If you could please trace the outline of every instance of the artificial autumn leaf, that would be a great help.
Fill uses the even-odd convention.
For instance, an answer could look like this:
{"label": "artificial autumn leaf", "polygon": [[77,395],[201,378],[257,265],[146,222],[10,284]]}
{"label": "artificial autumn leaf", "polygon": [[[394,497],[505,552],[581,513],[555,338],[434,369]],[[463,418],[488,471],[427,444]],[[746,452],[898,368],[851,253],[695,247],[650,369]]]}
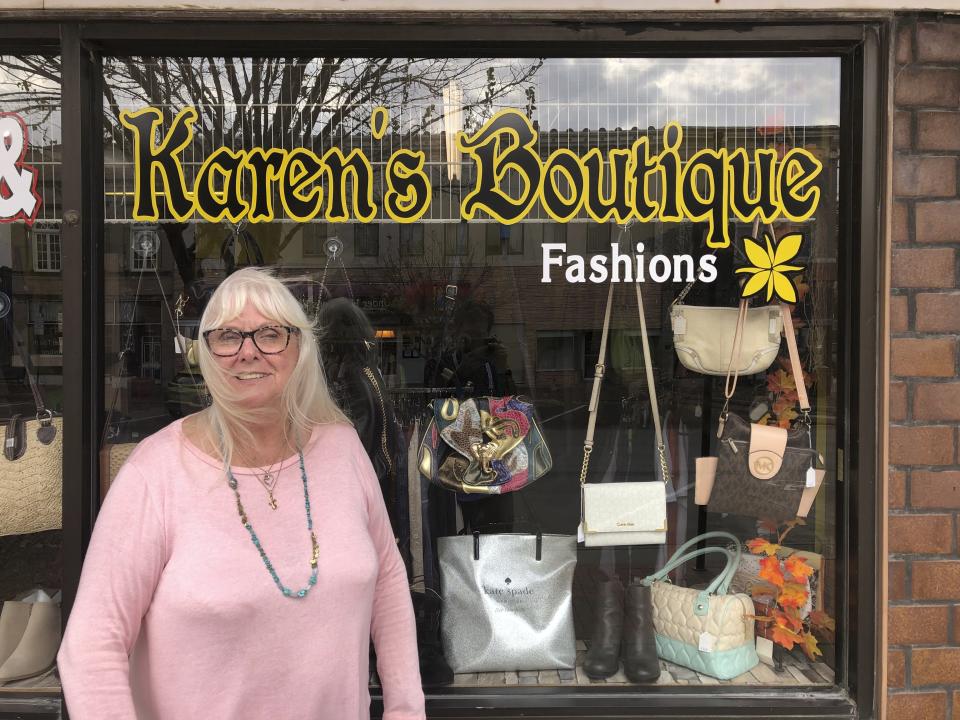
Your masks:
{"label": "artificial autumn leaf", "polygon": [[779,559],[775,557],[765,557],[760,560],[760,568],[759,577],[769,582],[779,588],[784,586],[785,580],[782,573]]}
{"label": "artificial autumn leaf", "polygon": [[785,608],[800,608],[804,606],[809,598],[809,593],[806,586],[796,583],[787,582],[783,586],[778,597],[778,604]]}
{"label": "artificial autumn leaf", "polygon": [[797,612],[790,610],[774,610],[772,614],[774,620],[778,626],[789,629],[799,633],[803,629],[802,621]]}
{"label": "artificial autumn leaf", "polygon": [[803,557],[794,554],[788,557],[784,561],[784,569],[794,580],[801,581],[812,576],[814,570]]}
{"label": "artificial autumn leaf", "polygon": [[773,623],[774,619],[772,617],[746,614],[743,617],[747,619],[751,619],[758,623],[765,624]]}
{"label": "artificial autumn leaf", "polygon": [[830,632],[834,632],[836,628],[835,620],[826,613],[818,610],[816,611],[812,611],[809,615],[809,620],[812,627]]}
{"label": "artificial autumn leaf", "polygon": [[786,396],[786,394],[782,394],[774,403],[772,409],[773,413],[779,417],[786,411],[794,409],[795,399],[791,399]]}
{"label": "artificial autumn leaf", "polygon": [[794,420],[798,417],[798,413],[792,408],[786,408],[779,416],[777,426],[781,428],[789,430],[792,426]]}
{"label": "artificial autumn leaf", "polygon": [[822,655],[815,637],[813,634],[808,632],[803,634],[803,640],[801,646],[801,648],[805,654],[811,661],[815,661],[816,657]]}
{"label": "artificial autumn leaf", "polygon": [[776,555],[781,546],[776,544],[773,544],[762,538],[755,538],[746,542],[746,544],[751,553],[757,555],[764,554],[768,556]]}
{"label": "artificial autumn leaf", "polygon": [[800,635],[792,631],[777,624],[772,628],[772,640],[783,647],[788,650],[792,650],[794,646],[802,641]]}
{"label": "artificial autumn leaf", "polygon": [[768,390],[776,394],[781,394],[787,391],[792,390],[796,391],[796,385],[793,377],[787,372],[783,370],[777,370],[776,372],[768,374],[767,386]]}

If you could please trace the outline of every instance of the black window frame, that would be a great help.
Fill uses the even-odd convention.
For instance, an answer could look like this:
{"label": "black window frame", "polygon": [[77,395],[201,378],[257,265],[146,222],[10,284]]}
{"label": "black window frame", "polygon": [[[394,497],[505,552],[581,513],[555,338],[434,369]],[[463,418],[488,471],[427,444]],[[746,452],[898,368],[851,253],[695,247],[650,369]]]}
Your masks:
{"label": "black window frame", "polygon": [[[844,410],[838,457],[838,610],[837,685],[832,688],[587,688],[453,688],[426,692],[431,718],[516,717],[532,714],[542,717],[655,716],[747,717],[776,715],[867,718],[876,716],[879,669],[886,649],[880,646],[881,533],[884,393],[882,360],[885,294],[882,218],[885,211],[886,122],[892,15],[802,12],[775,15],[763,22],[743,13],[707,14],[593,13],[411,14],[401,19],[370,13],[305,13],[278,21],[274,10],[233,16],[231,20],[214,20],[208,12],[148,11],[69,13],[38,22],[35,11],[7,11],[0,32],[0,52],[8,54],[48,52],[62,56],[62,116],[77,122],[63,122],[63,223],[61,231],[64,304],[63,618],[65,622],[75,597],[81,565],[96,515],[99,433],[104,418],[103,287],[103,158],[100,146],[88,139],[102,137],[102,55],[189,55],[202,46],[204,55],[273,55],[342,53],[357,56],[390,54],[429,57],[505,56],[666,57],[829,55],[841,58],[840,301],[842,349],[838,373]],[[0,698],[0,714],[26,713],[33,717],[56,717],[58,702],[10,693]],[[374,695],[373,715],[383,712],[379,697]]]}

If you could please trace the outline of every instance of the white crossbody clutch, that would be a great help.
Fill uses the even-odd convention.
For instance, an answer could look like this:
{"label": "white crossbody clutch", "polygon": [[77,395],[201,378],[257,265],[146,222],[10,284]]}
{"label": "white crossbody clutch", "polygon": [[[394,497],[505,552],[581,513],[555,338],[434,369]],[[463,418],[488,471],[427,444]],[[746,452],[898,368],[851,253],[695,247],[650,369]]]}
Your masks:
{"label": "white crossbody clutch", "polygon": [[589,408],[589,416],[581,475],[581,525],[579,534],[586,546],[665,544],[667,527],[666,508],[666,484],[670,475],[665,453],[657,397],[640,284],[635,283],[645,367],[663,481],[596,483],[587,483],[586,479],[593,445],[601,385],[605,369],[604,363],[609,331],[614,286],[611,282],[606,305],[599,354]]}

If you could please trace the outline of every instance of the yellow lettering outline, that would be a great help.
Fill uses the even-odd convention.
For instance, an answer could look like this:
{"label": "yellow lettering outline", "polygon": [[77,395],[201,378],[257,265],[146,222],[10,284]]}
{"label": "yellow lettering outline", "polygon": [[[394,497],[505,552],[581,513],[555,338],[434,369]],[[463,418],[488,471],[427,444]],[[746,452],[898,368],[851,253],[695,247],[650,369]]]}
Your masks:
{"label": "yellow lettering outline", "polygon": [[[405,149],[400,149],[392,153],[387,163],[386,176],[388,190],[384,197],[383,209],[391,219],[399,223],[404,224],[417,221],[426,213],[429,208],[432,197],[432,189],[429,176],[423,172],[426,156],[423,151],[413,151]],[[424,178],[426,189],[426,201],[422,203],[422,208],[413,216],[407,217],[394,214],[391,209],[391,198],[397,197],[396,204],[401,211],[404,207],[411,209],[415,207],[418,200],[415,190],[411,187],[410,192],[402,194],[396,190],[394,183],[394,171],[399,179],[405,179],[418,174]],[[415,162],[413,169],[398,161],[400,156],[413,158]]]}

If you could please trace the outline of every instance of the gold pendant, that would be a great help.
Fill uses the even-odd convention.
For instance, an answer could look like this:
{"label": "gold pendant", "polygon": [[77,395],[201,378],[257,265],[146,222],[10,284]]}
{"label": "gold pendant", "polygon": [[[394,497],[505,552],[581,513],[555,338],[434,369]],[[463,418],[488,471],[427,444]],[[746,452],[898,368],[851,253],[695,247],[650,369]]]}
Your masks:
{"label": "gold pendant", "polygon": [[277,502],[271,491],[268,491],[269,497],[269,504],[272,510],[276,510],[278,506]]}

